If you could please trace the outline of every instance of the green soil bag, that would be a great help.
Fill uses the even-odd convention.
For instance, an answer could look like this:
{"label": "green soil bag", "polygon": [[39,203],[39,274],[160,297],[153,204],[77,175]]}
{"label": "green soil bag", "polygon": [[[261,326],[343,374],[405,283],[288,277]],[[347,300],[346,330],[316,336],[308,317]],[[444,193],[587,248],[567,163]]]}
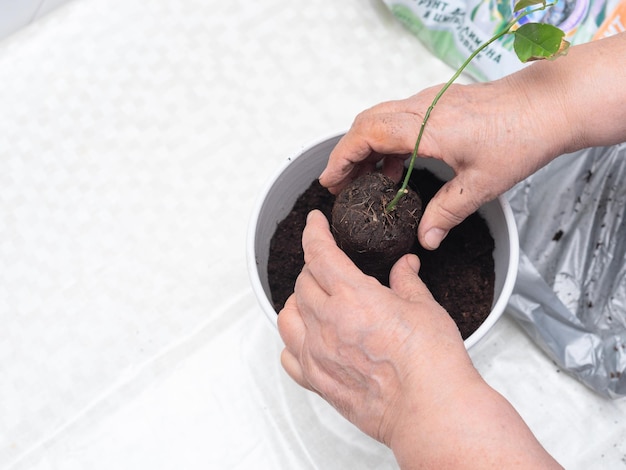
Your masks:
{"label": "green soil bag", "polygon": [[[467,57],[481,44],[490,38],[509,21],[514,17],[513,10],[516,0],[383,0],[393,14],[437,56],[453,67],[458,68]],[[538,22],[547,23],[557,26],[566,33],[566,39],[575,45],[621,32],[626,31],[626,0],[559,0],[555,6],[528,16],[522,22]],[[481,81],[497,79],[509,74],[523,67],[512,49],[513,36],[506,36],[478,56],[465,71],[475,79]]]}

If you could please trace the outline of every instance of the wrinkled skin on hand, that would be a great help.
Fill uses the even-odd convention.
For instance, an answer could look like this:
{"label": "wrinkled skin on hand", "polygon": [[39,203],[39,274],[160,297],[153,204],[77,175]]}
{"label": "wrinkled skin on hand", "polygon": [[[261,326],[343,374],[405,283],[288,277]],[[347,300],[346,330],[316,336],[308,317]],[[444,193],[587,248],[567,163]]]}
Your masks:
{"label": "wrinkled skin on hand", "polygon": [[480,379],[471,363],[456,325],[446,312],[434,299],[418,276],[419,260],[413,255],[406,255],[397,262],[390,275],[390,288],[384,287],[373,278],[363,274],[336,245],[325,218],[319,211],[310,213],[303,236],[305,266],[296,283],[295,293],[290,297],[278,317],[279,330],[286,346],[281,358],[284,367],[291,377],[302,386],[318,393],[365,433],[391,446],[397,428],[402,426],[408,410],[416,410],[424,417],[433,410],[433,396],[436,402],[448,400],[464,386]]}
{"label": "wrinkled skin on hand", "polygon": [[[609,37],[570,47],[567,55],[552,61],[539,61],[513,74],[493,82],[450,86],[430,114],[419,149],[420,156],[444,160],[454,171],[455,175],[428,204],[418,229],[418,238],[424,248],[435,249],[450,230],[483,204],[501,194],[558,156],[584,148],[618,144],[626,141],[626,88],[623,81],[626,71],[626,31]],[[331,154],[327,167],[320,177],[320,183],[335,193],[362,172],[372,171],[382,159],[383,172],[399,181],[407,154],[412,152],[425,114],[442,85],[422,91],[407,99],[379,104],[359,114],[350,129]]]}
{"label": "wrinkled skin on hand", "polygon": [[365,433],[389,446],[402,469],[441,468],[520,468],[560,468],[540,444],[510,404],[484,381],[473,367],[455,323],[435,300],[418,276],[419,261],[415,255],[405,255],[392,267],[389,289],[362,273],[336,245],[324,216],[317,210],[309,215],[303,235],[305,266],[297,280],[295,290],[278,317],[278,327],[285,344],[281,360],[286,371],[298,384],[319,394]]}
{"label": "wrinkled skin on hand", "polygon": [[[533,102],[517,87],[496,82],[470,85],[454,85],[448,89],[432,112],[420,144],[419,155],[444,160],[457,175],[445,185],[427,206],[418,230],[418,238],[425,248],[434,249],[451,229],[486,202],[495,198],[548,162],[560,149],[549,131],[552,127],[550,121],[561,114],[556,103],[551,109],[552,113],[532,109]],[[441,86],[436,86],[425,90],[407,99],[382,103],[359,114],[350,129],[331,153],[328,165],[320,178],[320,183],[335,193],[360,174],[372,171],[382,159],[384,173],[399,182],[405,161],[413,150],[424,115]]]}

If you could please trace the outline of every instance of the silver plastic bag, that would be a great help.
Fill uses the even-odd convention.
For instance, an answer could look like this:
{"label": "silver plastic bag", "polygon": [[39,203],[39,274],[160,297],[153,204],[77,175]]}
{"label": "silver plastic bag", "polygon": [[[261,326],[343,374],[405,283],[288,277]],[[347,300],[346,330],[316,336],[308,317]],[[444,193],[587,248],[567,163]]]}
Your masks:
{"label": "silver plastic bag", "polygon": [[508,194],[518,224],[522,254],[517,282],[508,310],[539,346],[563,369],[569,372],[598,393],[614,398],[626,396],[626,143],[613,147],[589,149],[560,157],[512,189]]}

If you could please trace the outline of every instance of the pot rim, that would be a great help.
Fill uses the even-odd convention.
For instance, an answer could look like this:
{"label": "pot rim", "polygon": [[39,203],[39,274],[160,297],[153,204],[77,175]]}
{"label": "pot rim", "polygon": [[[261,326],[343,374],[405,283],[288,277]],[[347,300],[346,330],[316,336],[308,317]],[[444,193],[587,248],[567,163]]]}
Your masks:
{"label": "pot rim", "polygon": [[[266,294],[259,275],[258,264],[255,243],[259,219],[267,197],[277,181],[293,161],[317,146],[341,137],[346,131],[341,131],[315,139],[302,146],[285,159],[266,183],[259,195],[253,209],[249,223],[246,243],[247,267],[249,278],[256,297],[265,315],[272,325],[277,329],[277,319],[278,315]],[[470,349],[483,338],[503,314],[514,289],[518,268],[520,251],[517,227],[512,208],[504,195],[500,195],[495,199],[503,213],[508,241],[508,262],[503,284],[499,294],[489,314],[483,322],[464,342],[466,349]]]}

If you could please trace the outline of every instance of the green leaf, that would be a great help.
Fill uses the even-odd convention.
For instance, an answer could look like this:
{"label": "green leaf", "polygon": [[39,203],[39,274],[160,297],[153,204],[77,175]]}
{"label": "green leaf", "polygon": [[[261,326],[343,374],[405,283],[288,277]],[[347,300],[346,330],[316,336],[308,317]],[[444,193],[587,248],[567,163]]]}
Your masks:
{"label": "green leaf", "polygon": [[544,0],[519,0],[515,5],[514,10],[512,10],[516,13],[526,8],[537,5],[541,5],[546,6],[546,1]]}
{"label": "green leaf", "polygon": [[540,23],[529,23],[520,27],[514,31],[514,49],[520,61],[525,62],[543,59],[551,59],[564,54],[569,44],[563,40],[565,34],[562,30],[552,25]]}

